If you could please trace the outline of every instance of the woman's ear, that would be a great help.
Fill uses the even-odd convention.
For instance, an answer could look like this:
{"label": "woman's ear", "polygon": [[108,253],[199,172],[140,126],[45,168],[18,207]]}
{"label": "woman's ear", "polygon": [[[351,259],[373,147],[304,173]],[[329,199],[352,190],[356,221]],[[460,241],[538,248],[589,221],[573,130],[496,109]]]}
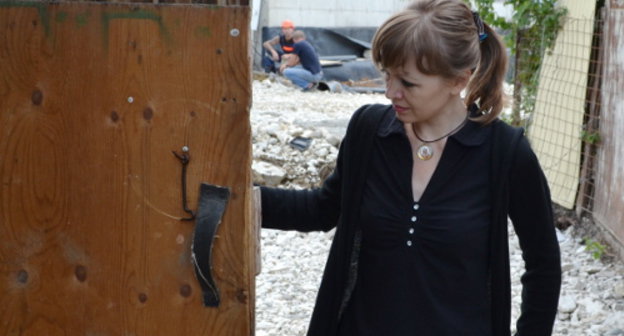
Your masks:
{"label": "woman's ear", "polygon": [[451,91],[454,95],[458,95],[465,89],[469,82],[471,77],[472,73],[469,69],[465,69],[458,77],[451,81]]}

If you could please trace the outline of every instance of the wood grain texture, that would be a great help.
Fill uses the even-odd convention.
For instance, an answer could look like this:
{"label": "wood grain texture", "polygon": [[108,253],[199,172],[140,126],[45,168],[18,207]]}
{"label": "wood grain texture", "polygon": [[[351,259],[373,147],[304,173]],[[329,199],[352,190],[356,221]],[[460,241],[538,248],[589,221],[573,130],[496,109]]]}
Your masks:
{"label": "wood grain texture", "polygon": [[624,23],[624,6],[617,6],[612,2],[608,9],[605,21],[604,44],[605,56],[601,96],[600,144],[598,151],[598,163],[595,178],[594,216],[608,231],[614,238],[619,246],[620,256],[624,259],[624,137],[624,107],[622,103],[624,96],[624,72],[624,36],[621,31]]}
{"label": "wood grain texture", "polygon": [[[249,6],[249,0],[107,0],[106,3],[133,3],[166,4],[204,4],[208,5],[231,6]],[[96,2],[100,2],[103,0],[64,0],[67,1],[83,2],[87,1]],[[25,0],[18,0],[23,1]]]}
{"label": "wood grain texture", "polygon": [[[251,97],[249,46],[249,7],[223,8],[205,6],[75,3],[1,2],[0,7],[0,324],[1,335],[253,335],[255,232],[251,227],[250,135],[249,112]],[[189,257],[194,223],[178,221],[182,216],[180,176],[182,167],[171,151],[179,151],[183,145],[190,148],[191,161],[188,167],[189,205],[195,210],[200,182],[230,187],[232,194],[213,248],[213,271],[223,299],[219,308],[205,308]]]}

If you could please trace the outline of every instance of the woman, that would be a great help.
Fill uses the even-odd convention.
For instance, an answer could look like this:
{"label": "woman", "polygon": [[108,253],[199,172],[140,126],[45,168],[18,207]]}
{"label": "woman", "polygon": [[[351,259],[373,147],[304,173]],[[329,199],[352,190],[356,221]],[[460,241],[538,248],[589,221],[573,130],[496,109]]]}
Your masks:
{"label": "woman", "polygon": [[[393,335],[444,336],[467,335],[490,336],[510,335],[510,282],[507,234],[507,217],[511,218],[519,238],[526,266],[523,278],[522,313],[517,322],[517,336],[551,335],[556,312],[561,279],[560,259],[547,183],[537,160],[521,130],[510,127],[498,120],[503,104],[503,80],[507,62],[504,47],[496,33],[460,0],[422,0],[388,19],[379,29],[373,41],[373,59],[386,75],[386,95],[392,102],[391,106],[363,106],[352,118],[341,146],[335,171],[319,189],[299,191],[262,188],[263,227],[304,231],[336,229],[309,329],[308,335]],[[465,99],[459,95],[465,89]]]}

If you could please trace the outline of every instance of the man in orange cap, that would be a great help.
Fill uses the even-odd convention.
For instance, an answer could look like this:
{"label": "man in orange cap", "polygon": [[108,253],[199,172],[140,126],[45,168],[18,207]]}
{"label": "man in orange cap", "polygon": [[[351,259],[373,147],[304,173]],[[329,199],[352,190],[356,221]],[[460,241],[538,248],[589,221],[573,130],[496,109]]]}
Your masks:
{"label": "man in orange cap", "polygon": [[[281,62],[283,54],[291,54],[294,50],[294,43],[292,36],[295,28],[293,22],[289,20],[283,20],[281,27],[281,33],[271,39],[264,42],[263,47],[267,50],[268,54],[265,54],[263,58],[262,65],[266,72],[275,72],[280,65],[276,66],[276,62]],[[275,47],[279,45],[279,49]]]}

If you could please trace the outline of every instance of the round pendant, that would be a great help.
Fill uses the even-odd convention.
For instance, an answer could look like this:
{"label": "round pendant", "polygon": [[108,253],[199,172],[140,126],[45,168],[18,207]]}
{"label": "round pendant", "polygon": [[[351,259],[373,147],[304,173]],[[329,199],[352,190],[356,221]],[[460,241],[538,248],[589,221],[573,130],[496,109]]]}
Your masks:
{"label": "round pendant", "polygon": [[431,159],[431,158],[433,155],[433,149],[426,144],[422,144],[418,149],[417,151],[417,155],[419,159],[425,161]]}

